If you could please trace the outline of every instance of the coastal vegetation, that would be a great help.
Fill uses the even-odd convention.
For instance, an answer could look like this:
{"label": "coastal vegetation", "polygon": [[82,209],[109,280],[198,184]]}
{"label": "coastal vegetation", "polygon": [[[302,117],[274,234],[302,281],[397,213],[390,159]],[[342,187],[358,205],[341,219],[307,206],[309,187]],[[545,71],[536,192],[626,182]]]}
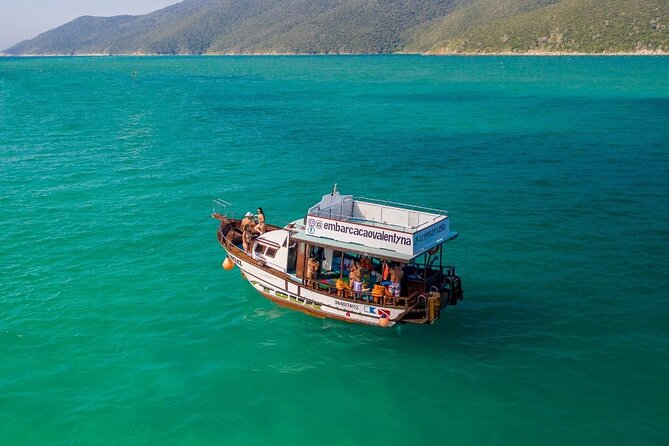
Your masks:
{"label": "coastal vegetation", "polygon": [[666,2],[654,0],[569,0],[547,2],[542,6],[536,8],[513,0],[478,0],[467,5],[433,23],[425,25],[415,33],[413,40],[407,44],[408,50],[438,53],[518,53],[536,52],[563,53],[620,53],[669,52],[669,32],[667,28],[669,12]]}
{"label": "coastal vegetation", "polygon": [[440,54],[463,53],[624,53],[669,52],[669,10],[663,0],[294,0],[185,0],[172,6],[142,16],[82,17],[3,51],[9,55],[92,54],[289,54],[393,53],[404,52]]}

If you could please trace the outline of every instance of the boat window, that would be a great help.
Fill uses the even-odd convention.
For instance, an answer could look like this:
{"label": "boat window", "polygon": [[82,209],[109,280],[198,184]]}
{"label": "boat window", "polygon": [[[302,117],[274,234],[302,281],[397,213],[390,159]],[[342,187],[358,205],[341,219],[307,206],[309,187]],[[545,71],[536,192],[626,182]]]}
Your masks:
{"label": "boat window", "polygon": [[259,254],[263,254],[265,250],[266,246],[259,243],[256,243],[255,250],[256,253]]}
{"label": "boat window", "polygon": [[265,254],[267,257],[274,258],[277,251],[275,248],[268,247],[266,252]]}

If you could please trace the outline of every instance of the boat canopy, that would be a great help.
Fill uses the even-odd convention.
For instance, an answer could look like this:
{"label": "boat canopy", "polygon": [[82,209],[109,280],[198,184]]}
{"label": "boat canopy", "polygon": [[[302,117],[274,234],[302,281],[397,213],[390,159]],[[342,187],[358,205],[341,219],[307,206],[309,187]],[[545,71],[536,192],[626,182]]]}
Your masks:
{"label": "boat canopy", "polygon": [[326,246],[340,251],[355,252],[379,258],[386,258],[406,262],[445,242],[456,238],[458,234],[449,230],[448,215],[446,211],[406,205],[398,203],[360,198],[355,198],[351,195],[341,195],[335,190],[330,194],[325,195],[320,202],[310,208],[304,221],[297,221],[290,225],[297,233],[292,234],[291,239],[315,245]]}

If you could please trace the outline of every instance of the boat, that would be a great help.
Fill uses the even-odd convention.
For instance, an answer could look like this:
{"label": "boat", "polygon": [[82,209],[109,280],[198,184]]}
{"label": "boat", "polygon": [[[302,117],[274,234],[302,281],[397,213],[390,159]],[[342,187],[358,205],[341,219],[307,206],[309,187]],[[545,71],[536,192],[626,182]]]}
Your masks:
{"label": "boat", "polygon": [[244,277],[260,294],[282,306],[323,318],[331,318],[349,322],[385,327],[408,323],[433,325],[447,306],[456,304],[463,299],[461,279],[456,273],[454,266],[444,265],[444,244],[457,238],[458,233],[450,230],[449,217],[446,211],[340,194],[336,187],[310,208],[305,216],[282,226],[264,224],[264,231],[254,232],[248,220],[235,218],[232,204],[221,199],[214,200],[212,216],[220,222],[217,232],[218,241],[228,255],[222,265],[226,271],[238,266]]}

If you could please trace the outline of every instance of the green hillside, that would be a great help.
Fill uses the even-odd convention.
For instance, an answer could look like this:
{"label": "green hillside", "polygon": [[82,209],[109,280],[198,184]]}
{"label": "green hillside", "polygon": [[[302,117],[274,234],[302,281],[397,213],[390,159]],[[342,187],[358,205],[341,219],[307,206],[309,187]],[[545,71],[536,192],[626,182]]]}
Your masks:
{"label": "green hillside", "polygon": [[589,53],[625,53],[651,51],[669,52],[669,5],[666,1],[646,0],[563,0],[541,8],[512,14],[498,15],[495,19],[491,13],[493,4],[516,3],[510,0],[489,1],[479,0],[423,28],[407,47],[435,53],[562,52]]}
{"label": "green hillside", "polygon": [[400,51],[410,32],[420,24],[445,15],[464,0],[429,1],[425,0],[186,0],[175,5],[143,16],[116,18],[81,18],[6,50],[7,54],[126,54],[141,53],[156,54],[257,53],[387,53]]}
{"label": "green hillside", "polygon": [[367,53],[415,52],[420,53],[576,52],[581,53],[669,51],[668,10],[667,0],[338,0],[186,0],[174,5],[143,16],[83,17],[6,50],[4,54],[156,54]]}

